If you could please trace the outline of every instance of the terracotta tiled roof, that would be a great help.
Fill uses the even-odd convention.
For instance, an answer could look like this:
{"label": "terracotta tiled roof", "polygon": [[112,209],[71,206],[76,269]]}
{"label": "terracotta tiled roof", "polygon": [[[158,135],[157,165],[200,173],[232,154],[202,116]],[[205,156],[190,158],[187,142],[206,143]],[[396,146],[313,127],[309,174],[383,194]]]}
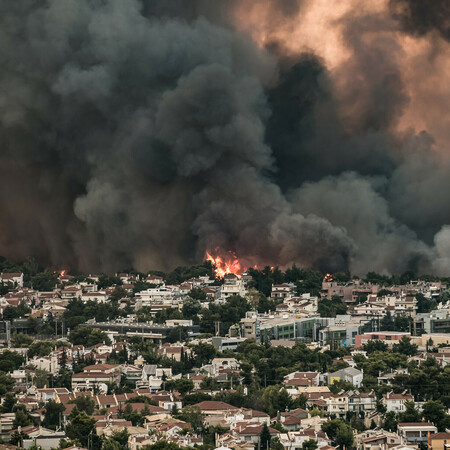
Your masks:
{"label": "terracotta tiled roof", "polygon": [[431,434],[430,436],[430,440],[450,440],[450,433],[448,432],[438,432],[440,433]]}
{"label": "terracotta tiled roof", "polygon": [[398,423],[398,426],[401,427],[412,427],[425,426],[429,427],[430,426],[435,426],[431,423],[427,422],[412,422],[410,423]]}
{"label": "terracotta tiled roof", "polygon": [[212,410],[210,411],[219,410],[233,410],[237,409],[236,407],[221,401],[204,401],[194,405],[204,410]]}

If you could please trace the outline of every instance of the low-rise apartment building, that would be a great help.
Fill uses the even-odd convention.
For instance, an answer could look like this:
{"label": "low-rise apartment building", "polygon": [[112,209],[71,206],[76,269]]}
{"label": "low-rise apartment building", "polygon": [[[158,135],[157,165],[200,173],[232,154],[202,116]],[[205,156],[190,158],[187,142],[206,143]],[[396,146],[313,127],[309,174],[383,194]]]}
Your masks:
{"label": "low-rise apartment building", "polygon": [[398,423],[398,434],[405,439],[408,443],[413,444],[426,444],[430,435],[436,433],[437,433],[437,428],[432,423],[424,422],[418,422],[416,423]]}
{"label": "low-rise apartment building", "polygon": [[399,342],[403,337],[411,338],[411,333],[407,332],[395,332],[386,331],[382,332],[370,332],[358,335],[355,336],[354,343],[355,348],[361,348],[371,340],[377,340],[381,341],[386,344],[390,347],[394,344]]}

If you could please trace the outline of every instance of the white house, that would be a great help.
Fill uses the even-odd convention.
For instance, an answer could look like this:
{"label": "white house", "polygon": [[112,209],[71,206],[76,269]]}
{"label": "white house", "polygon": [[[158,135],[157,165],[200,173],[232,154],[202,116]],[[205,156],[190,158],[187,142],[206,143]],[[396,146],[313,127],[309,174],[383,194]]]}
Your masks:
{"label": "white house", "polygon": [[357,387],[361,386],[363,379],[363,372],[355,368],[351,367],[345,368],[332,373],[328,374],[328,383],[331,384],[338,381],[344,381],[352,384]]}
{"label": "white house", "polygon": [[22,287],[23,287],[23,273],[1,273],[0,277],[0,281],[4,283],[5,284],[9,284],[13,286]]}
{"label": "white house", "polygon": [[108,297],[105,291],[97,291],[95,292],[87,292],[82,294],[81,297],[83,303],[87,303],[89,301],[93,301],[101,303],[105,303],[106,302]]}
{"label": "white house", "polygon": [[218,295],[218,300],[223,301],[230,297],[234,295],[238,295],[243,297],[247,294],[244,281],[240,278],[233,274],[227,274],[224,278],[224,284],[219,288]]}
{"label": "white house", "polygon": [[392,411],[397,413],[405,411],[405,403],[408,401],[414,401],[414,398],[412,394],[407,394],[405,393],[401,394],[397,394],[390,392],[391,393],[384,394],[382,400],[382,404],[386,407],[387,413]]}

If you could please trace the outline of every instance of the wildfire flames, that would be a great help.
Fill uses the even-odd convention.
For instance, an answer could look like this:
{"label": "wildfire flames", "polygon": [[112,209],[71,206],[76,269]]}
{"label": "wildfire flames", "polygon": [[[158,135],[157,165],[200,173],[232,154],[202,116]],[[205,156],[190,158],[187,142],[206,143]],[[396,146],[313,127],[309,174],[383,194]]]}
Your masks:
{"label": "wildfire flames", "polygon": [[325,276],[323,281],[325,282],[329,282],[333,281],[333,279],[331,275],[332,274],[327,273]]}
{"label": "wildfire flames", "polygon": [[65,275],[67,271],[68,270],[62,270],[58,271],[55,271],[52,273],[59,274],[59,278],[60,277],[66,276]]}
{"label": "wildfire flames", "polygon": [[233,274],[240,278],[241,275],[241,265],[238,258],[234,252],[228,252],[229,256],[228,258],[223,258],[220,256],[213,256],[208,252],[206,252],[206,260],[211,262],[215,269],[215,275],[219,278],[223,278],[227,274]]}

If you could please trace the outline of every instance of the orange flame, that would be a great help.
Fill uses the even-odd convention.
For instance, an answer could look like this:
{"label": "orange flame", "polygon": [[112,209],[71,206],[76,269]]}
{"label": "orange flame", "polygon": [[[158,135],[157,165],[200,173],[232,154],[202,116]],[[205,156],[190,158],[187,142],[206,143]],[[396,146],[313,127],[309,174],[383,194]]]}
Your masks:
{"label": "orange flame", "polygon": [[329,282],[333,281],[333,279],[331,275],[332,274],[327,273],[325,276],[323,281],[325,282]]}
{"label": "orange flame", "polygon": [[229,256],[230,255],[228,259],[225,259],[220,256],[213,256],[207,251],[205,258],[213,264],[215,272],[215,276],[219,278],[223,278],[226,274],[233,274],[240,278],[241,274],[241,265],[235,253],[233,252],[228,252]]}
{"label": "orange flame", "polygon": [[60,278],[61,277],[65,276],[66,272],[66,270],[63,270],[59,271]]}

